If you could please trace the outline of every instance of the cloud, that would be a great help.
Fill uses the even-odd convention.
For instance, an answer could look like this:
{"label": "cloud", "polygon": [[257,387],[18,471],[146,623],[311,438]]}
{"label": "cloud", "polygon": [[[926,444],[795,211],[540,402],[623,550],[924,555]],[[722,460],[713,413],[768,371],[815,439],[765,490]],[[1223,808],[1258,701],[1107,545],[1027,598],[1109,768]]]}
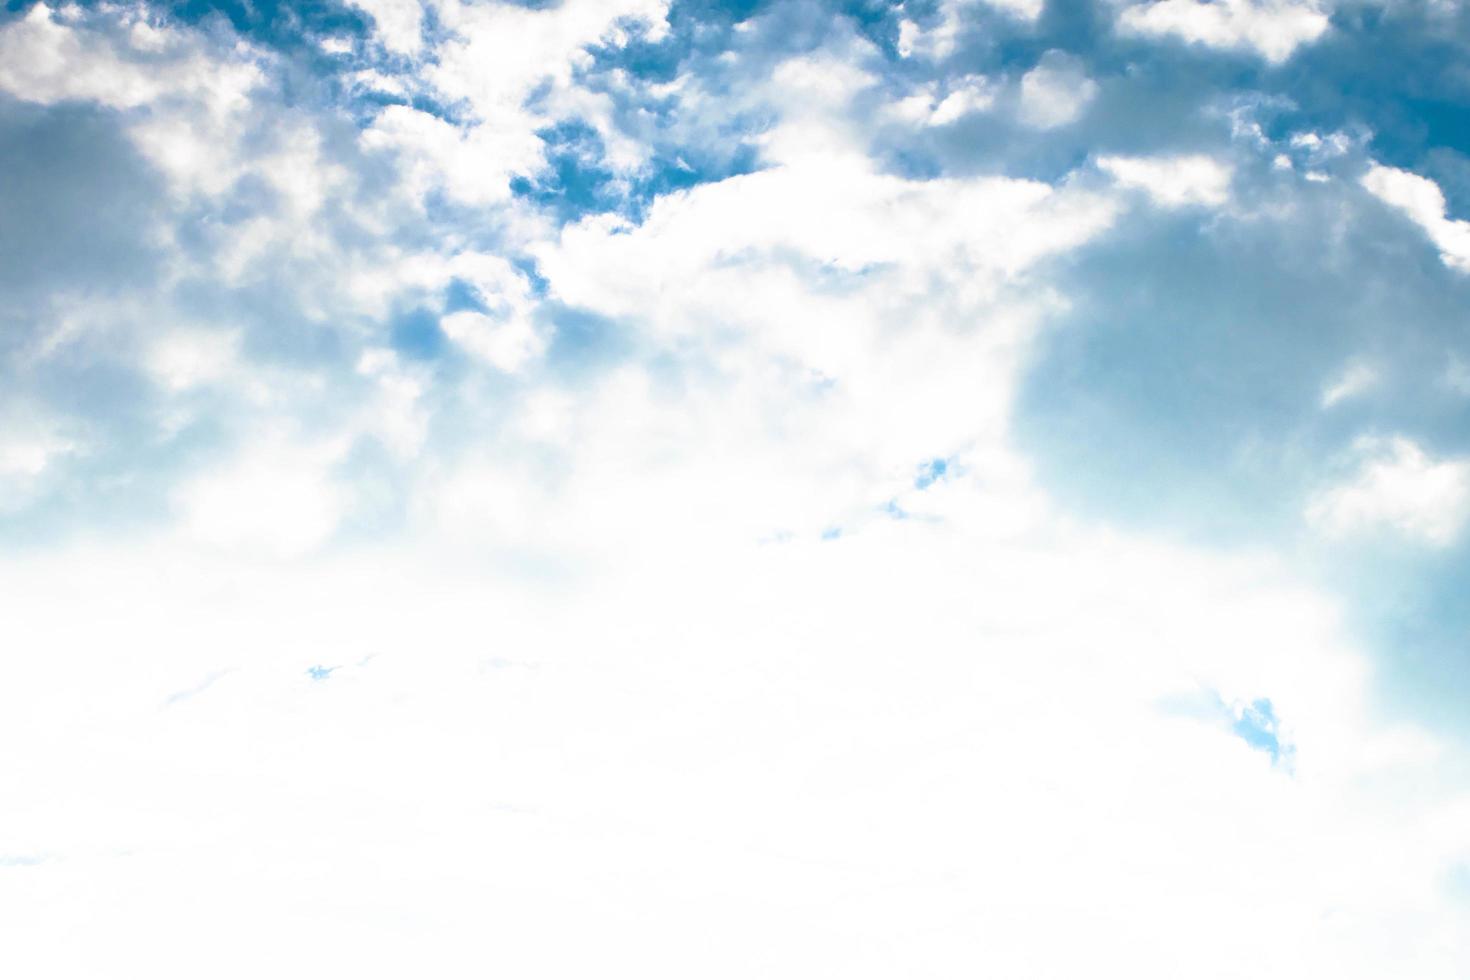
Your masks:
{"label": "cloud", "polygon": [[1446,202],[1442,191],[1432,180],[1407,171],[1374,163],[1362,178],[1362,184],[1372,195],[1402,213],[1423,230],[1438,249],[1444,263],[1459,272],[1470,272],[1470,222],[1446,217]]}
{"label": "cloud", "polygon": [[217,470],[198,477],[180,487],[177,498],[187,536],[211,546],[286,557],[302,554],[320,545],[338,527],[345,509],[345,498],[332,479],[329,467],[341,456],[341,447],[292,444],[272,436]]}
{"label": "cloud", "polygon": [[1159,37],[1175,36],[1189,43],[1229,50],[1250,50],[1272,63],[1284,62],[1301,46],[1318,40],[1329,28],[1329,18],[1322,6],[1314,0],[1299,3],[1294,0],[1224,0],[1220,2],[1201,2],[1197,0],[1163,0],[1159,2],[1126,6],[1119,15],[1117,25],[1125,33]]}
{"label": "cloud", "polygon": [[33,407],[13,404],[0,418],[3,422],[0,438],[0,512],[22,510],[43,494],[59,463],[81,448],[64,420],[50,417]]}
{"label": "cloud", "polygon": [[480,126],[466,130],[429,113],[406,106],[386,106],[365,135],[365,143],[370,149],[384,148],[398,153],[405,167],[408,187],[419,199],[441,188],[455,200],[471,205],[507,201],[511,195],[510,181],[513,174],[538,170],[542,161],[542,145],[527,125],[517,129]]}
{"label": "cloud", "polygon": [[1347,482],[1319,493],[1307,507],[1307,519],[1325,534],[1342,536],[1385,526],[1431,546],[1446,547],[1455,540],[1470,515],[1470,461],[1458,459],[1433,459],[1411,440],[1399,436],[1388,440],[1363,439],[1354,448],[1361,461],[1356,475]]}
{"label": "cloud", "polygon": [[996,87],[987,77],[971,75],[950,82],[946,92],[940,93],[931,87],[893,105],[892,112],[897,117],[931,126],[948,125],[971,113],[989,110],[996,101]]}
{"label": "cloud", "polygon": [[158,338],[147,356],[147,369],[166,386],[173,389],[184,389],[225,379],[237,365],[239,337],[233,333],[208,333],[179,331]]}
{"label": "cloud", "polygon": [[1061,52],[1052,51],[1045,54],[1037,66],[1022,76],[1020,87],[1019,115],[1024,124],[1039,129],[1050,129],[1066,125],[1078,119],[1098,92],[1098,85],[1086,76],[1078,64]]}
{"label": "cloud", "polygon": [[472,311],[459,311],[443,318],[439,323],[446,336],[476,356],[504,371],[514,373],[544,349],[544,341],[529,322],[523,319],[500,322],[483,314]]}
{"label": "cloud", "polygon": [[70,100],[94,101],[115,108],[135,108],[180,94],[202,100],[217,114],[238,106],[262,77],[254,64],[219,65],[198,49],[200,45],[182,42],[177,34],[154,27],[140,10],[123,11],[112,26],[121,30],[103,31],[92,29],[75,7],[55,10],[41,2],[0,31],[0,89],[27,101],[48,104]]}
{"label": "cloud", "polygon": [[1379,380],[1377,372],[1368,364],[1356,363],[1350,365],[1322,391],[1321,403],[1324,408],[1329,408],[1345,400],[1350,399],[1367,391],[1376,385]]}
{"label": "cloud", "polygon": [[[611,122],[609,101],[573,84],[574,73],[593,62],[588,48],[603,42],[616,46],[629,43],[631,27],[654,39],[664,30],[668,0],[623,0],[617,3],[572,0],[554,5],[440,3],[433,8],[444,38],[417,80],[444,103],[461,107],[455,120],[404,105],[385,106],[370,129],[372,146],[401,153],[412,169],[415,190],[421,195],[440,187],[469,205],[507,200],[513,175],[536,176],[547,166],[540,131],[566,120],[586,121],[611,147],[623,149],[622,168],[635,168],[644,162],[642,146],[622,138]],[[409,51],[412,40],[395,4],[380,4],[374,10],[394,12],[389,29],[390,46]]]}
{"label": "cloud", "polygon": [[1097,165],[1124,187],[1141,189],[1157,204],[1168,209],[1195,205],[1218,206],[1227,202],[1232,173],[1230,167],[1208,156],[1189,155],[1174,157],[1123,157],[1107,156],[1098,158]]}
{"label": "cloud", "polygon": [[[183,975],[227,935],[216,913],[269,932],[301,963],[335,963],[378,977],[423,957],[422,936],[437,936],[431,961],[563,973],[647,944],[694,907],[714,911],[697,944],[654,945],[647,969],[663,976],[713,946],[731,977],[764,960],[746,941],[759,928],[792,959],[832,962],[856,976],[884,976],[922,927],[935,963],[1026,963],[1062,973],[1082,966],[1142,909],[1169,925],[1168,939],[1133,962],[1143,975],[1161,976],[1226,922],[1245,939],[1218,958],[1222,974],[1266,955],[1293,955],[1351,976],[1372,976],[1422,934],[1456,935],[1454,913],[1423,896],[1409,921],[1395,912],[1430,889],[1465,836],[1454,799],[1386,800],[1376,787],[1396,773],[1432,774],[1441,745],[1375,727],[1362,703],[1363,667],[1336,639],[1329,611],[1258,564],[1229,565],[1087,533],[1005,544],[989,536],[903,521],[833,541],[709,551],[709,540],[658,541],[663,560],[598,580],[592,595],[568,596],[386,557],[300,567],[208,562],[159,554],[144,579],[125,555],[88,555],[88,616],[78,616],[66,565],[4,570],[6,592],[28,600],[0,629],[38,654],[26,669],[27,690],[51,690],[63,665],[78,677],[50,722],[6,688],[5,734],[47,726],[44,766],[8,758],[6,780],[29,791],[8,825],[17,852],[57,854],[44,881],[73,897],[64,910],[8,901],[6,913],[27,926],[7,956],[80,970],[100,962],[91,945],[56,954],[52,936],[79,921],[94,925],[114,964],[150,959],[161,976]],[[1150,706],[1204,679],[1241,706],[1269,691],[1272,718],[1290,719],[1298,753],[1294,778],[1228,728],[1173,717]],[[847,904],[819,935],[780,929],[785,910],[818,906],[841,895]],[[1031,915],[1077,917],[1088,948],[1049,944]],[[494,922],[489,946],[433,924],[469,916],[465,903]],[[570,916],[601,938],[597,951],[543,943]],[[1215,916],[1207,925],[1157,896],[1200,895]],[[159,920],[191,926],[162,950],[128,937],[154,935]],[[1459,939],[1423,962],[1429,975],[1453,976]],[[167,696],[215,673],[239,664],[192,697],[158,710]],[[992,506],[971,482],[948,514]],[[639,912],[600,930],[613,893]],[[247,949],[232,959],[242,975],[262,966],[266,953]],[[1005,931],[1000,943],[974,944],[975,923]],[[287,901],[277,881],[312,868]],[[125,667],[147,651],[147,676]],[[309,905],[312,929],[292,926]],[[485,669],[496,657],[525,667]],[[1121,871],[1149,868],[1142,884]]]}
{"label": "cloud", "polygon": [[896,47],[900,56],[905,58],[944,59],[953,55],[964,31],[980,21],[982,12],[988,8],[1023,22],[1034,22],[1041,15],[1044,4],[1039,0],[942,0],[926,25],[905,17],[900,23]]}
{"label": "cloud", "polygon": [[354,5],[367,12],[374,21],[375,34],[389,51],[414,56],[422,47],[422,26],[424,9],[419,0],[355,0]]}
{"label": "cloud", "polygon": [[[1354,594],[1319,573],[1377,528],[1418,540],[1391,601],[1458,556],[1470,494],[1455,393],[1438,381],[1461,328],[1463,277],[1398,247],[1410,228],[1355,184],[1366,153],[1346,110],[1257,59],[1119,40],[1085,10],[952,2],[899,13],[803,2],[741,6],[566,3],[367,4],[375,34],[286,5],[278,20],[309,43],[121,7],[15,16],[0,37],[35,41],[6,78],[4,211],[7,340],[0,347],[0,595],[0,740],[36,748],[0,758],[7,822],[0,866],[0,911],[17,937],[0,959],[16,975],[258,976],[282,960],[315,973],[567,976],[635,961],[649,977],[770,973],[1076,975],[1119,961],[1141,977],[1249,974],[1376,976],[1459,976],[1470,931],[1450,885],[1470,854],[1464,748],[1454,731],[1387,699],[1395,666],[1360,628]],[[1273,58],[1278,44],[1241,19],[1279,8],[1235,6],[1210,44]],[[1430,197],[1409,173],[1409,212],[1443,222],[1457,191],[1442,160]],[[1355,444],[1343,480],[1327,458],[1359,428],[1403,434]],[[1108,465],[1149,518],[1130,519]],[[216,99],[208,75],[251,80]],[[34,52],[59,52],[76,77],[53,71]],[[1391,398],[1365,397],[1365,364]]]}

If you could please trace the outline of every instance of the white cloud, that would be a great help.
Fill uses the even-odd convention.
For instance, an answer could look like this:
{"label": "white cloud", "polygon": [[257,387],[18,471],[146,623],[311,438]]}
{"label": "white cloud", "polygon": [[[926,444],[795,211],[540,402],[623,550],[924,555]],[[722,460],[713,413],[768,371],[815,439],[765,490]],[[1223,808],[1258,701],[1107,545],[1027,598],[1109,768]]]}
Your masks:
{"label": "white cloud", "polygon": [[1470,221],[1451,219],[1446,216],[1447,207],[1443,192],[1432,180],[1407,171],[1374,163],[1362,179],[1363,186],[1376,197],[1406,215],[1426,233],[1438,249],[1445,264],[1461,272],[1470,272]]}
{"label": "white cloud", "polygon": [[1333,380],[1322,392],[1321,403],[1324,408],[1330,407],[1368,391],[1378,383],[1378,374],[1371,366],[1363,363],[1354,363],[1347,366],[1339,377]]}
{"label": "white cloud", "polygon": [[915,94],[890,105],[889,112],[895,117],[909,122],[930,126],[947,125],[973,113],[986,111],[996,103],[996,85],[984,76],[968,75],[950,82],[942,91],[936,86],[927,86]]}
{"label": "white cloud", "polygon": [[1300,46],[1316,40],[1329,28],[1328,14],[1315,0],[1219,0],[1161,0],[1155,2],[1126,6],[1118,16],[1118,26],[1125,33],[1153,36],[1176,36],[1188,42],[1229,50],[1252,50],[1271,63],[1284,62]]}
{"label": "white cloud", "polygon": [[773,163],[788,165],[804,163],[811,167],[829,159],[847,162],[859,155],[866,136],[860,125],[843,117],[857,95],[871,88],[879,79],[860,65],[857,55],[865,51],[865,46],[857,45],[845,50],[825,50],[781,62],[763,83],[757,83],[757,95],[768,111],[778,113],[781,122],[759,136],[764,158]]}
{"label": "white cloud", "polygon": [[[1465,911],[1442,894],[1443,873],[1470,854],[1462,747],[1382,718],[1367,661],[1344,640],[1336,607],[1267,555],[1225,556],[1077,523],[1036,486],[1011,436],[1015,396],[1043,319],[1067,307],[1049,261],[1097,241],[1120,217],[1124,196],[1096,181],[901,177],[873,163],[857,100],[876,97],[860,44],[787,61],[730,98],[767,119],[762,170],[659,197],[640,222],[594,214],[559,229],[506,201],[505,177],[539,158],[531,127],[579,102],[574,71],[587,40],[618,33],[617,10],[569,2],[549,10],[446,6],[456,44],[443,85],[474,94],[481,121],[463,128],[403,107],[382,111],[364,142],[400,154],[405,198],[435,190],[485,207],[472,227],[394,226],[392,210],[362,212],[362,242],[335,242],[320,215],[357,187],[319,141],[286,126],[261,154],[221,148],[227,178],[187,192],[205,197],[251,173],[278,198],[279,213],[244,220],[223,261],[180,255],[174,275],[262,277],[285,255],[272,289],[343,350],[335,369],[248,364],[242,335],[161,317],[128,354],[177,402],[227,384],[242,445],[177,488],[178,531],[0,560],[0,701],[0,761],[8,801],[0,841],[0,916],[9,926],[4,965],[29,978],[106,975],[254,977],[280,969],[354,976],[582,976],[634,961],[647,977],[766,974],[1080,976],[1117,961],[1139,977],[1210,976],[1393,976],[1413,948],[1415,977],[1456,978],[1468,954]],[[1463,491],[1464,469],[1391,444],[1351,484],[1323,495],[1322,527],[1386,522],[1437,542],[1452,522],[1422,516]],[[582,374],[539,370],[538,287],[486,243],[503,233],[533,258],[548,297],[619,330],[615,354],[588,337]],[[1103,157],[1098,167],[1166,207],[1226,202],[1231,170],[1208,157]],[[448,282],[459,279],[483,309],[441,315],[444,333],[494,370],[414,363],[384,347],[390,314],[413,304],[440,315]],[[1224,729],[1161,708],[1204,691],[1236,707],[1268,697],[1297,751],[1294,775]],[[395,534],[344,546],[372,480],[348,478],[354,465],[383,466]],[[989,85],[970,77],[935,87],[913,120],[936,123],[983,106]],[[63,450],[15,440],[11,471],[45,475]],[[918,467],[945,458],[945,479],[916,486]],[[526,109],[523,97],[549,77],[549,107]],[[1075,110],[1032,98],[1046,126]]]}
{"label": "white cloud", "polygon": [[1174,208],[1195,205],[1220,206],[1228,200],[1232,171],[1229,166],[1203,154],[1171,157],[1133,157],[1107,156],[1098,158],[1097,165],[1124,187],[1141,189],[1161,207]]}
{"label": "white cloud", "polygon": [[1308,159],[1314,163],[1322,163],[1346,155],[1364,140],[1361,134],[1355,134],[1344,131],[1331,132],[1324,136],[1314,131],[1304,131],[1293,134],[1289,141],[1289,146],[1295,150],[1304,152]]}
{"label": "white cloud", "polygon": [[[562,119],[576,119],[594,126],[608,148],[605,163],[633,170],[645,161],[646,147],[625,138],[612,121],[610,100],[571,84],[575,70],[592,59],[586,48],[597,43],[626,44],[630,25],[639,25],[647,37],[657,37],[666,30],[667,0],[571,0],[546,7],[447,1],[434,5],[438,22],[447,37],[423,66],[417,81],[429,86],[442,101],[465,106],[469,120],[459,124],[401,105],[386,106],[365,135],[366,146],[399,152],[408,166],[413,189],[419,194],[439,188],[465,204],[487,204],[507,201],[512,175],[536,176],[544,167],[544,145],[536,132]],[[388,28],[394,44],[407,51],[416,43],[405,26]],[[408,5],[392,0],[373,0],[374,16],[379,8],[408,11]]]}
{"label": "white cloud", "polygon": [[69,448],[68,443],[46,435],[20,436],[8,433],[5,441],[0,446],[0,475],[8,477],[33,477],[44,471],[55,457]]}
{"label": "white cloud", "polygon": [[373,18],[376,35],[390,51],[411,55],[418,53],[422,46],[422,31],[423,7],[418,0],[353,0],[353,5],[367,12]]}
{"label": "white cloud", "polygon": [[13,403],[0,416],[0,516],[11,514],[34,502],[45,487],[47,477],[53,474],[57,464],[80,450],[83,446],[63,421]]}
{"label": "white cloud", "polygon": [[334,481],[329,468],[342,457],[342,445],[307,445],[290,442],[277,434],[245,448],[233,461],[205,472],[181,486],[176,495],[187,537],[212,547],[282,558],[300,556],[318,547],[336,528],[346,509],[346,496]]}
{"label": "white cloud", "polygon": [[[1418,977],[1454,977],[1466,951],[1461,914],[1436,895],[1437,878],[1466,844],[1464,799],[1431,789],[1385,799],[1384,781],[1408,778],[1423,788],[1458,758],[1448,745],[1376,722],[1364,699],[1364,665],[1339,642],[1330,609],[1258,561],[1232,563],[1058,526],[1018,542],[916,522],[891,522],[837,541],[714,549],[703,538],[679,544],[649,522],[657,561],[626,560],[578,588],[540,589],[458,570],[430,552],[286,566],[96,553],[0,569],[5,595],[24,598],[0,626],[6,646],[32,655],[7,659],[0,735],[47,733],[34,750],[0,762],[15,801],[7,812],[6,853],[43,859],[0,880],[0,908],[14,927],[7,962],[41,978],[144,964],[159,978],[189,976],[243,925],[276,939],[218,961],[222,978],[256,975],[285,950],[298,965],[384,978],[418,966],[452,977],[494,967],[533,977],[576,975],[628,956],[650,977],[680,976],[696,961],[720,976],[747,976],[772,962],[885,978],[902,965],[1072,976],[1117,955],[1140,977],[1170,977],[1225,928],[1238,940],[1214,952],[1206,976],[1229,977],[1264,961],[1351,978],[1382,976],[1413,944]],[[1214,724],[1170,715],[1157,702],[1204,686],[1232,702],[1269,695],[1298,747],[1295,778]],[[519,523],[520,498],[477,497],[465,506]],[[972,483],[947,514],[991,505]],[[84,923],[94,943],[58,942]],[[68,901],[25,901],[41,887]],[[1061,922],[1077,942],[1048,942]],[[551,942],[573,927],[587,942]],[[1141,916],[1151,941],[1134,947]]]}
{"label": "white cloud", "polygon": [[1077,121],[1098,92],[1098,85],[1086,76],[1080,64],[1060,52],[1052,51],[1046,54],[1035,68],[1025,74],[1021,80],[1018,113],[1023,123],[1036,129],[1052,129]]}
{"label": "white cloud", "polygon": [[[197,49],[193,40],[134,19],[128,32],[115,35],[66,23],[53,8],[38,3],[23,17],[0,29],[0,89],[27,101],[48,104],[65,100],[84,100],[124,109],[142,106],[176,94],[200,100],[218,115],[239,107],[262,78],[259,68],[247,62],[223,66]],[[124,21],[139,15],[122,12]],[[159,59],[159,51],[166,51],[172,56]]]}
{"label": "white cloud", "polygon": [[378,397],[368,402],[363,417],[358,424],[359,430],[373,433],[388,448],[401,459],[411,459],[419,453],[427,436],[429,417],[421,401],[428,386],[420,372],[410,370],[393,351],[380,348],[366,350],[358,360],[357,372],[376,381]]}
{"label": "white cloud", "polygon": [[[966,279],[969,290],[992,288],[1045,256],[1077,246],[1110,223],[1115,209],[1108,200],[1076,191],[1059,192],[1040,182],[996,178],[914,181],[873,172],[863,161],[828,156],[822,166],[786,166],[746,175],[660,199],[636,229],[606,217],[589,218],[564,230],[559,246],[540,250],[556,291],[570,301],[618,312],[637,312],[661,322],[660,301],[651,293],[670,285],[691,293],[695,279],[710,288],[722,277],[720,261],[749,253],[758,258],[787,248],[822,263],[853,271],[872,266],[891,267],[899,276],[907,269]],[[738,316],[739,304],[725,307]]]}
{"label": "white cloud", "polygon": [[910,57],[914,54],[925,35],[923,29],[915,22],[905,18],[900,24],[900,31],[896,46],[898,52],[901,57]]}
{"label": "white cloud", "polygon": [[1022,20],[1033,22],[1039,18],[1044,8],[1044,0],[983,0],[986,4]]}
{"label": "white cloud", "polygon": [[502,320],[474,311],[460,311],[441,318],[440,325],[446,336],[475,356],[505,372],[515,373],[543,351],[545,342],[532,323],[522,318]]}
{"label": "white cloud", "polygon": [[232,187],[242,174],[233,139],[228,137],[229,126],[202,126],[187,114],[159,114],[135,123],[129,132],[142,154],[169,177],[171,191],[182,198],[198,195],[219,196]]}
{"label": "white cloud", "polygon": [[441,188],[455,200],[470,204],[489,204],[510,199],[510,179],[517,173],[536,173],[542,161],[543,145],[529,125],[502,129],[491,126],[478,126],[466,130],[428,113],[405,106],[394,105],[383,110],[363,136],[365,147],[390,149],[400,154],[409,191],[418,197]]}
{"label": "white cloud", "polygon": [[1396,437],[1387,440],[1363,439],[1354,448],[1361,461],[1355,476],[1343,484],[1324,490],[1313,498],[1306,511],[1307,520],[1326,535],[1343,536],[1386,527],[1435,547],[1453,544],[1470,516],[1470,461],[1459,459],[1434,459],[1408,438]]}
{"label": "white cloud", "polygon": [[990,7],[1023,21],[1034,22],[1040,15],[1044,6],[1043,0],[941,0],[934,23],[926,27],[906,18],[900,22],[900,32],[897,44],[898,53],[905,58],[916,57],[935,60],[945,59],[954,53],[967,21],[974,21],[979,7]]}
{"label": "white cloud", "polygon": [[236,366],[239,355],[239,334],[235,332],[174,331],[161,336],[154,341],[146,359],[146,368],[167,387],[178,390],[220,380],[228,376]]}
{"label": "white cloud", "polygon": [[[819,59],[773,73],[798,109],[768,133],[777,166],[660,198],[637,226],[610,216],[590,217],[563,229],[558,240],[533,247],[551,297],[637,330],[642,343],[678,351],[691,370],[711,373],[702,391],[671,402],[655,379],[632,367],[584,392],[568,426],[587,477],[559,489],[591,507],[586,526],[566,519],[544,522],[556,533],[596,538],[606,522],[636,530],[635,514],[666,523],[708,495],[683,483],[692,478],[725,488],[708,510],[691,513],[703,532],[751,540],[788,532],[814,535],[830,525],[867,521],[910,477],[917,456],[946,454],[1002,431],[1011,387],[1010,364],[1051,299],[1045,289],[1028,288],[1028,277],[1042,261],[1091,240],[1114,220],[1115,203],[1077,187],[1057,189],[1038,182],[994,178],[919,181],[876,172],[839,122],[849,98],[867,79],[827,75]],[[649,453],[670,468],[641,486],[625,476],[629,461]],[[782,405],[770,413],[734,409],[740,403]],[[806,439],[823,448],[815,454],[798,449]]]}

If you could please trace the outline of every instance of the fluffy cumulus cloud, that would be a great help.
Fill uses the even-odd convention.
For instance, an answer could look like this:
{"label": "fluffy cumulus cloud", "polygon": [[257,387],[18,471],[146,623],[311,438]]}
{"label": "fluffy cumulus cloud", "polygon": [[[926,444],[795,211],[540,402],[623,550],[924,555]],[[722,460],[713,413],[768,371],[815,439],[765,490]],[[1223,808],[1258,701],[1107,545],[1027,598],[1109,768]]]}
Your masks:
{"label": "fluffy cumulus cloud", "polygon": [[1051,129],[1068,124],[1079,118],[1096,95],[1099,87],[1072,60],[1056,51],[1047,53],[1035,67],[1024,74],[1021,80],[1019,108],[1020,117],[1027,125],[1040,129]]}
{"label": "fluffy cumulus cloud", "polygon": [[1443,261],[1449,266],[1461,272],[1470,272],[1470,221],[1447,218],[1445,196],[1438,185],[1431,179],[1403,170],[1374,163],[1362,178],[1362,185],[1372,194],[1419,226],[1437,248]]}
{"label": "fluffy cumulus cloud", "polygon": [[1158,205],[1169,209],[1191,205],[1221,205],[1227,201],[1231,172],[1229,167],[1203,154],[1175,157],[1150,158],[1106,156],[1098,159],[1098,167],[1113,177],[1121,187],[1140,189]]}
{"label": "fluffy cumulus cloud", "polygon": [[1271,62],[1285,61],[1300,46],[1316,40],[1329,28],[1329,17],[1322,4],[1315,2],[1236,0],[1205,2],[1198,0],[1161,0],[1124,7],[1118,18],[1119,29],[1128,32],[1160,37],[1174,37],[1189,43],[1214,48],[1249,51]]}
{"label": "fluffy cumulus cloud", "polygon": [[1346,534],[1387,526],[1439,547],[1451,544],[1470,515],[1470,461],[1459,459],[1438,460],[1430,458],[1414,442],[1400,437],[1389,440],[1361,439],[1354,447],[1361,459],[1357,472],[1346,482],[1324,491],[1312,500],[1306,514],[1311,521],[1330,534]]}
{"label": "fluffy cumulus cloud", "polygon": [[[0,908],[5,973],[34,978],[343,975],[1017,977],[1461,976],[1470,956],[1470,818],[1463,654],[1470,623],[1454,607],[1470,517],[1465,235],[1470,146],[1433,111],[1405,126],[1403,91],[1459,92],[1418,57],[1470,39],[1453,10],[1366,15],[1309,4],[909,4],[366,0],[350,4],[26,6],[0,16],[0,738]],[[1383,69],[1347,85],[1370,51]]]}

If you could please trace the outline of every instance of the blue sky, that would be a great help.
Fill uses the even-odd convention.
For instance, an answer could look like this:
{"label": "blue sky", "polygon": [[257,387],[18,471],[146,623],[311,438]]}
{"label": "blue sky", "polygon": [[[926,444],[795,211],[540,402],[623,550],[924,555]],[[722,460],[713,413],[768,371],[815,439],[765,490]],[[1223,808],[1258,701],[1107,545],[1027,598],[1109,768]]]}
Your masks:
{"label": "blue sky", "polygon": [[360,0],[356,3],[8,3],[0,21],[0,741],[0,866],[0,912],[21,937],[0,962],[24,977],[260,975],[264,949],[223,956],[247,932],[309,969],[363,974],[567,976],[635,961],[643,975],[1074,976],[1114,962],[1141,976],[1462,976],[1470,933],[1470,715],[1470,11],[1457,0],[1005,0],[702,2],[675,0]]}

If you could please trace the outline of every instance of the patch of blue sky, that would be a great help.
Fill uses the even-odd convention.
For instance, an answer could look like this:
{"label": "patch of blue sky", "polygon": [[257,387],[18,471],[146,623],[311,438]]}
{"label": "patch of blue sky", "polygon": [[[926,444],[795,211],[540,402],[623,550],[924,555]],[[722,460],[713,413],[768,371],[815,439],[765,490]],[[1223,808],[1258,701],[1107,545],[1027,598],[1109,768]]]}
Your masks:
{"label": "patch of blue sky", "polygon": [[[611,121],[625,132],[636,135],[648,149],[648,160],[632,172],[616,172],[608,163],[601,135],[583,120],[565,120],[538,133],[546,145],[547,171],[519,177],[512,186],[516,194],[545,204],[565,221],[600,211],[615,211],[640,221],[650,203],[661,195],[753,171],[759,166],[755,142],[769,121],[735,114],[711,127],[703,123],[692,132],[682,131],[679,98],[656,87],[678,76],[695,76],[716,95],[726,83],[718,57],[735,41],[731,32],[710,32],[703,21],[691,20],[677,3],[670,13],[670,28],[655,41],[635,29],[624,44],[589,46],[590,63],[576,71],[578,85],[604,96],[611,108]],[[538,97],[534,94],[528,104],[535,107]]]}
{"label": "patch of blue sky", "polygon": [[671,25],[694,23],[706,24],[711,22],[733,24],[742,23],[769,9],[773,5],[772,0],[674,0],[670,7],[669,20]]}
{"label": "patch of blue sky", "polygon": [[[400,57],[373,57],[355,60],[335,67],[335,73],[322,76],[324,91],[328,93],[326,101],[333,110],[346,112],[360,128],[371,125],[384,108],[391,106],[405,106],[458,126],[464,126],[473,121],[471,109],[467,104],[447,99],[417,78],[415,65],[402,66]],[[374,70],[402,82],[403,90],[390,91],[364,86],[343,77],[364,69]]]}
{"label": "patch of blue sky", "polygon": [[590,45],[587,50],[594,60],[588,74],[615,69],[642,82],[668,82],[687,72],[692,60],[716,55],[730,48],[735,39],[735,28],[771,7],[769,0],[673,0],[668,9],[665,30],[653,34],[635,24],[619,44],[603,43]]}
{"label": "patch of blue sky", "polygon": [[1191,694],[1172,697],[1160,703],[1158,708],[1165,714],[1192,719],[1212,725],[1230,733],[1252,748],[1269,756],[1272,763],[1290,770],[1295,752],[1294,746],[1283,737],[1281,721],[1270,698],[1255,698],[1248,702],[1227,703],[1215,690],[1200,690]]}
{"label": "patch of blue sky", "polygon": [[[541,306],[538,316],[549,329],[550,341],[545,356],[546,371],[552,376],[564,380],[575,380],[587,377],[629,357],[634,353],[632,333],[615,320],[594,312],[548,301]],[[678,370],[677,366],[665,365],[666,369]]]}
{"label": "patch of blue sky", "polygon": [[640,217],[652,200],[664,194],[753,172],[759,168],[758,152],[754,145],[740,142],[731,152],[712,155],[702,147],[672,147],[655,156],[647,173],[635,180],[629,194],[630,201]]}
{"label": "patch of blue sky", "polygon": [[1334,14],[1332,30],[1316,43],[1302,50],[1281,72],[1281,90],[1297,104],[1300,120],[1326,129],[1345,117],[1360,120],[1372,130],[1374,154],[1401,167],[1413,165],[1432,147],[1448,148],[1462,155],[1470,151],[1470,124],[1465,111],[1470,95],[1463,86],[1463,67],[1470,48],[1470,12],[1418,2],[1389,9],[1366,4],[1345,7]]}
{"label": "patch of blue sky", "polygon": [[724,156],[698,146],[663,148],[655,152],[647,165],[630,174],[620,174],[606,164],[605,148],[601,136],[589,124],[574,119],[538,132],[546,147],[547,170],[535,175],[512,178],[511,189],[516,196],[537,203],[565,223],[574,222],[590,214],[614,212],[640,222],[646,215],[648,207],[660,196],[755,170],[758,158],[753,146],[741,145]]}
{"label": "patch of blue sky", "polygon": [[574,221],[587,214],[617,210],[623,196],[618,185],[618,175],[605,164],[605,150],[601,136],[593,127],[581,120],[568,120],[538,131],[537,136],[543,141],[546,166],[544,172],[531,176],[517,176],[511,180],[511,191],[518,197],[535,202],[555,215],[563,222]]}
{"label": "patch of blue sky", "polygon": [[[400,354],[412,360],[435,360],[445,352],[447,339],[439,325],[440,312],[423,306],[416,306],[392,316],[390,324],[390,341],[392,348]],[[444,312],[448,313],[460,310],[481,308],[478,303],[462,304],[454,301],[455,296],[452,292],[446,301]]]}
{"label": "patch of blue sky", "polygon": [[1261,698],[1235,708],[1231,731],[1253,748],[1263,751],[1270,755],[1273,763],[1280,761],[1283,751],[1279,731],[1279,723],[1270,699]]}
{"label": "patch of blue sky", "polygon": [[908,5],[900,0],[841,0],[836,6],[837,11],[851,23],[858,33],[887,54],[897,54],[901,22],[907,12]]}
{"label": "patch of blue sky", "polygon": [[365,39],[372,26],[371,18],[363,10],[341,0],[176,0],[156,6],[181,22],[209,27],[211,21],[225,23],[242,37],[254,43],[284,51],[320,51],[321,38],[347,36]]}
{"label": "patch of blue sky", "polygon": [[923,463],[919,468],[913,484],[916,489],[923,490],[947,476],[950,464],[946,459],[936,458]]}
{"label": "patch of blue sky", "polygon": [[549,282],[543,274],[534,258],[522,255],[511,255],[506,257],[514,268],[525,277],[530,286],[532,295],[538,299],[546,297],[548,293]]}
{"label": "patch of blue sky", "polygon": [[487,309],[484,298],[478,289],[470,282],[457,277],[451,279],[442,296],[442,308],[445,313],[468,311],[483,312]]}

